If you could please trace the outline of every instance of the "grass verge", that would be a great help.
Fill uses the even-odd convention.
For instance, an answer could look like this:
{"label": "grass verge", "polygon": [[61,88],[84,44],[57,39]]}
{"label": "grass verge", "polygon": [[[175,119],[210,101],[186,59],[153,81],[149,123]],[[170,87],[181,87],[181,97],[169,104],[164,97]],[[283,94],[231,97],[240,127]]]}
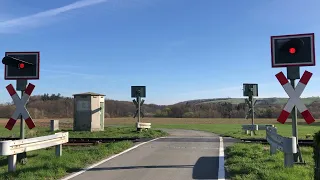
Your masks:
{"label": "grass verge", "polygon": [[[153,125],[154,128],[158,128],[179,129],[183,129],[198,130],[210,132],[218,134],[225,136],[228,136],[236,138],[265,138],[266,134],[265,131],[257,131],[257,135],[251,137],[250,135],[246,135],[241,129],[241,124],[161,124],[156,124],[158,125]],[[305,135],[309,134],[313,135],[315,132],[319,131],[320,128],[316,126],[300,125],[298,127],[298,133],[299,139],[307,139]],[[277,130],[278,128],[278,133],[283,136],[290,137],[292,136],[292,128],[291,124],[276,124]],[[313,139],[311,136],[309,139]]]}
{"label": "grass verge", "polygon": [[[124,138],[129,137],[143,137],[150,138],[159,137],[167,135],[168,134],[164,132],[159,130],[154,130],[152,129],[143,131],[139,133],[134,126],[128,126],[126,127],[105,127],[104,131],[93,132],[87,131],[72,131],[72,129],[64,129],[61,131],[68,131],[69,133],[69,137],[72,138],[92,138],[97,137],[101,138],[106,137]],[[36,137],[41,136],[50,135],[56,133],[50,131],[49,128],[41,127],[37,127],[31,130],[26,130],[26,138]],[[19,137],[19,126],[17,126],[11,131],[7,130],[7,129],[0,131],[0,137]],[[58,132],[62,132],[60,131],[55,131]]]}
{"label": "grass verge", "polygon": [[63,155],[60,157],[56,157],[55,154],[54,148],[42,149],[43,150],[32,151],[28,153],[28,163],[24,165],[17,164],[17,171],[13,173],[7,173],[7,158],[2,156],[0,158],[0,179],[7,180],[23,179],[27,180],[44,179],[48,180],[61,178],[69,173],[77,171],[99,160],[107,157],[113,154],[118,153],[132,146],[132,142],[123,141],[114,143],[102,144],[96,146],[78,147],[63,147]]}
{"label": "grass verge", "polygon": [[314,163],[312,157],[312,148],[308,147],[302,147],[301,149],[303,158],[308,163],[305,165],[296,165],[292,168],[284,168],[284,154],[278,151],[278,153],[270,157],[269,149],[269,145],[236,143],[234,146],[226,147],[226,161],[225,163],[226,169],[229,173],[231,179],[238,180],[258,180],[280,180],[313,180],[313,171]]}
{"label": "grass verge", "polygon": [[[0,180],[4,179],[8,180],[15,179],[24,179],[28,180],[43,179],[57,179],[62,177],[69,173],[77,171],[82,168],[97,161],[105,158],[113,154],[118,153],[132,146],[133,143],[128,141],[122,141],[113,143],[101,144],[94,146],[67,146],[63,147],[63,155],[56,158],[54,148],[43,149],[29,152],[27,153],[28,161],[26,165],[17,164],[17,171],[14,173],[7,173],[7,167],[8,163],[7,156],[0,156]],[[74,132],[70,131],[69,133],[70,137],[139,137],[154,138],[168,135],[164,132],[159,130],[151,130],[139,132],[138,133],[134,127],[106,127],[104,132]],[[27,134],[27,137],[41,136],[50,134],[54,134],[45,128],[39,128],[32,134]],[[3,131],[1,136],[3,138]]]}

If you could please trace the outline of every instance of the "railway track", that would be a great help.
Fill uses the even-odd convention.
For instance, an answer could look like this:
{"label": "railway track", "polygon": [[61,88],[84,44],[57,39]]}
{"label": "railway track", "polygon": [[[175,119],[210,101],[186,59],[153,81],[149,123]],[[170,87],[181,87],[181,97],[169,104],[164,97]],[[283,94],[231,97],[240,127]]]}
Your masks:
{"label": "railway track", "polygon": [[[143,138],[134,137],[130,138],[69,138],[69,142],[62,145],[69,146],[76,146],[93,145],[103,143],[117,142],[124,141],[130,141],[135,143],[138,142],[144,142],[152,139],[154,138]],[[0,141],[13,140],[18,140],[21,138],[6,138],[2,137],[1,136]]]}
{"label": "railway track", "polygon": [[[258,143],[265,144],[269,144],[266,139],[239,139],[243,142],[248,143]],[[298,144],[301,146],[313,146],[313,140],[309,140],[301,139],[303,140],[298,140]]]}
{"label": "railway track", "polygon": [[[130,141],[135,143],[138,142],[144,142],[152,139],[154,138],[143,138],[134,137],[130,138],[69,138],[69,142],[63,145],[70,146],[78,146],[93,145],[101,143],[106,143],[124,141]],[[254,143],[269,144],[266,139],[259,139],[256,138],[252,139],[239,139],[243,142],[248,143]],[[299,145],[302,146],[312,146],[313,144],[313,140],[298,140]],[[20,138],[6,138],[0,137],[0,141],[11,140],[17,140]]]}

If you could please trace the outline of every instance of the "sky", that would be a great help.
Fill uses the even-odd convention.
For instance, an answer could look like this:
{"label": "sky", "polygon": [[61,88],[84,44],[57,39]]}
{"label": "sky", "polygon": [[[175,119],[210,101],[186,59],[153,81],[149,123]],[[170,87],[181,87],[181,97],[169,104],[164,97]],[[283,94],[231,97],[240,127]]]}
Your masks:
{"label": "sky", "polygon": [[[0,49],[3,54],[7,51],[40,51],[40,80],[28,80],[36,86],[33,94],[56,93],[71,97],[75,93],[90,92],[105,94],[108,99],[131,101],[130,92],[131,85],[139,85],[146,86],[146,103],[165,105],[187,100],[198,99],[236,97],[242,97],[242,83],[259,83],[259,97],[288,97],[274,75],[281,71],[286,75],[286,68],[271,68],[270,36],[278,35],[308,33],[315,33],[316,57],[317,62],[319,51],[316,46],[320,43],[317,37],[320,31],[319,19],[320,15],[318,8],[320,4],[320,0],[281,0],[266,0],[262,1],[252,0],[92,0],[57,0],[53,1],[33,0],[0,0]],[[320,96],[320,69],[314,66],[300,68],[301,75],[306,69],[314,74],[301,97]],[[5,88],[10,83],[15,86],[17,82],[8,80],[0,79],[0,102],[10,102],[11,98]],[[3,73],[4,66],[0,66],[0,73]]]}

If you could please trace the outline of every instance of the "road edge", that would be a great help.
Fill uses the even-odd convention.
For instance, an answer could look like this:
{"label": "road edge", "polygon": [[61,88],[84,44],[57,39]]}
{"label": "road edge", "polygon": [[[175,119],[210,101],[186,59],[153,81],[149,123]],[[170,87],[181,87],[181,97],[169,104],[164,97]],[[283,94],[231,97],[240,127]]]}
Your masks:
{"label": "road edge", "polygon": [[219,160],[218,175],[218,180],[225,180],[225,167],[224,156],[224,152],[223,137],[220,136],[219,138],[220,142],[219,147]]}
{"label": "road edge", "polygon": [[68,175],[60,179],[61,180],[68,180],[77,176],[97,166],[113,159],[134,149],[138,148],[138,147],[143,145],[157,140],[163,138],[167,138],[165,137],[161,137],[157,138],[144,142],[138,144],[117,154],[111,156],[90,166],[85,168],[82,170],[74,173],[70,175]]}

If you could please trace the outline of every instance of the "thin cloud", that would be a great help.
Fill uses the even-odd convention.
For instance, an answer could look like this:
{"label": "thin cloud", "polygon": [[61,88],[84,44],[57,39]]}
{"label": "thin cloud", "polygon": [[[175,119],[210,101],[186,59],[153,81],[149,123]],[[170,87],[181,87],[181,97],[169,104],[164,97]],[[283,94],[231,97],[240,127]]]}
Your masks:
{"label": "thin cloud", "polygon": [[50,64],[51,69],[52,68],[56,68],[63,69],[61,68],[66,69],[81,69],[86,68],[86,66],[74,65],[62,65],[64,66],[58,65]]}
{"label": "thin cloud", "polygon": [[85,73],[81,73],[69,71],[54,70],[48,69],[41,69],[42,72],[46,72],[49,73],[44,76],[45,77],[52,79],[58,79],[70,77],[78,79],[89,80],[99,80],[103,79],[106,82],[112,83],[117,82],[119,83],[120,81],[122,82],[126,82],[127,80],[127,78],[124,79],[110,75]]}
{"label": "thin cloud", "polygon": [[86,7],[98,4],[105,2],[107,2],[107,0],[81,0],[74,3],[61,7],[41,12],[31,15],[14,19],[4,21],[0,22],[0,33],[5,33],[22,26],[37,26],[42,24],[46,22],[48,18],[60,15],[61,14],[70,11]]}
{"label": "thin cloud", "polygon": [[79,76],[87,78],[103,78],[106,76],[100,75],[91,74],[83,73],[79,73],[67,71],[50,70],[46,69],[41,69],[41,71],[46,72],[54,73],[57,74],[61,74],[70,75]]}

